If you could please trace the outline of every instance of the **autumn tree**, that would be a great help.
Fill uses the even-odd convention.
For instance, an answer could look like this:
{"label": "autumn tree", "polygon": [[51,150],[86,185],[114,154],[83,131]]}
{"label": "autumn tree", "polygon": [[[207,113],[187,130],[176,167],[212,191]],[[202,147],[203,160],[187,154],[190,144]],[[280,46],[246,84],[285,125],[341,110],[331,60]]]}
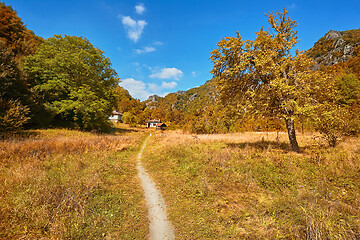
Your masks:
{"label": "autumn tree", "polygon": [[35,54],[25,59],[24,67],[29,77],[32,89],[35,92],[46,109],[53,117],[53,125],[58,121],[70,123],[82,129],[91,130],[101,130],[108,125],[107,115],[111,113],[112,108],[115,104],[114,90],[117,85],[119,80],[115,71],[112,69],[110,60],[104,57],[103,52],[99,49],[93,46],[87,39],[79,37],[55,35],[54,37],[46,39]]}
{"label": "autumn tree", "polygon": [[38,37],[31,31],[27,29],[11,6],[7,6],[3,3],[0,2],[0,128],[4,131],[17,130],[27,122],[30,118],[30,107],[33,111],[36,104],[33,100],[32,94],[31,92],[22,67],[23,58],[29,54],[33,54],[41,43],[42,39]]}
{"label": "autumn tree", "polygon": [[0,38],[4,43],[13,53],[17,61],[23,57],[34,53],[39,45],[41,44],[42,40],[41,38],[37,36],[31,31],[27,29],[21,20],[11,6],[6,6],[4,3],[0,2]]}
{"label": "autumn tree", "polygon": [[297,25],[296,21],[291,20],[287,12],[284,8],[283,12],[279,12],[275,15],[271,13],[267,14],[271,29],[267,30],[261,29],[256,34],[255,40],[243,40],[238,32],[236,37],[227,37],[216,44],[219,47],[211,52],[212,56],[213,66],[212,70],[220,97],[225,102],[231,102],[239,107],[242,106],[247,110],[267,116],[272,116],[284,119],[285,121],[290,143],[293,151],[299,151],[295,130],[294,121],[296,116],[302,112],[304,101],[302,91],[308,78],[309,68],[311,61],[305,57],[303,53],[297,51],[292,55],[292,50],[297,41],[297,33],[294,29]]}
{"label": "autumn tree", "polygon": [[337,77],[334,73],[324,72],[318,72],[319,77],[310,84],[310,94],[313,100],[312,105],[312,110],[309,115],[316,130],[320,132],[325,140],[328,142],[329,146],[334,147],[340,139],[347,135],[356,134],[360,132],[360,119],[358,114],[360,102],[360,82],[356,75],[351,73],[341,73]]}

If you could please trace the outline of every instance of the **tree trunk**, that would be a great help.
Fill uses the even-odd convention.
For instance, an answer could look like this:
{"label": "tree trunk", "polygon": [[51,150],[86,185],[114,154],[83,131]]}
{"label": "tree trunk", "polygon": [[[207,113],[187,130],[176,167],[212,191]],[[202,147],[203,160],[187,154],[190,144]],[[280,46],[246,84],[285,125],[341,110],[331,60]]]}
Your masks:
{"label": "tree trunk", "polygon": [[286,125],[288,131],[288,135],[291,146],[293,151],[298,152],[299,152],[299,147],[297,142],[295,129],[294,122],[295,121],[290,118],[286,118],[288,119],[285,119]]}

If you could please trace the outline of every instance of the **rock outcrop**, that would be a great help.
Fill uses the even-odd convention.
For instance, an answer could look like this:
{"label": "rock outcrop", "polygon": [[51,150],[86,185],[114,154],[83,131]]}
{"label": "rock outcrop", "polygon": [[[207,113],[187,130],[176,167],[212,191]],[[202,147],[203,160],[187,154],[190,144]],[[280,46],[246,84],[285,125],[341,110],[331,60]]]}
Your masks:
{"label": "rock outcrop", "polygon": [[315,63],[313,67],[314,70],[318,70],[322,65],[326,66],[330,66],[338,63],[346,61],[353,55],[355,47],[360,44],[360,40],[353,37],[355,35],[354,32],[360,31],[360,30],[351,30],[342,32],[333,30],[330,30],[325,36],[320,39],[314,45],[314,47],[307,51],[308,55],[313,58]]}

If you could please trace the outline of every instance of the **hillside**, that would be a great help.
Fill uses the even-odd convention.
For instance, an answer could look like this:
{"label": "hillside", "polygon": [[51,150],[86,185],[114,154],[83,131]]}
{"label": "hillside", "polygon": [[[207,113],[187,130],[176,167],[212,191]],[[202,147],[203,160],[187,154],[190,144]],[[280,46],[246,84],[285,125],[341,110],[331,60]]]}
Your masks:
{"label": "hillside", "polygon": [[317,70],[322,66],[331,66],[335,64],[347,61],[350,57],[354,55],[354,51],[356,47],[360,45],[360,29],[355,29],[357,30],[339,31],[332,30],[327,33],[315,43],[313,47],[307,51],[307,55],[315,60],[316,64],[314,65],[314,69]]}
{"label": "hillside", "polygon": [[162,107],[168,109],[176,110],[184,112],[191,112],[195,110],[199,109],[199,106],[205,106],[210,104],[214,104],[215,100],[214,92],[214,88],[211,84],[211,79],[204,84],[204,85],[190,89],[186,91],[176,91],[178,92],[168,94],[164,97],[160,97],[156,95],[150,96],[148,100],[145,101],[147,108],[154,109],[158,107]]}
{"label": "hillside", "polygon": [[[217,96],[213,81],[209,80],[204,85],[190,89],[186,91],[178,91],[162,97],[155,95],[149,97],[149,99],[143,102],[145,109],[148,113],[147,116],[158,119],[159,118],[173,128],[180,128],[191,132],[198,133],[233,132],[245,130],[283,130],[280,120],[270,117],[262,117],[241,113],[233,106],[225,106],[215,100]],[[344,72],[353,73],[358,77],[360,72],[358,68],[359,64],[360,48],[360,29],[355,30],[341,31],[332,30],[327,33],[315,43],[313,47],[306,52],[307,56],[314,59],[313,69],[317,70],[331,66],[334,76],[339,76]],[[311,127],[311,123],[302,122],[300,127],[302,129]]]}

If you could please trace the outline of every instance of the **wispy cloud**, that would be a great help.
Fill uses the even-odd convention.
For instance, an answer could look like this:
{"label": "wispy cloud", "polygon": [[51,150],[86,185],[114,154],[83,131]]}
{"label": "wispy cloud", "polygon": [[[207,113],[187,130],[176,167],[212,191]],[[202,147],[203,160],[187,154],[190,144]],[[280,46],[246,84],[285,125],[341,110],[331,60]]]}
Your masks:
{"label": "wispy cloud", "polygon": [[171,82],[165,82],[163,80],[161,85],[159,85],[154,83],[150,83],[148,84],[149,88],[149,90],[159,95],[161,95],[161,92],[165,89],[172,89],[176,87],[177,85],[177,83],[173,81]]}
{"label": "wispy cloud", "polygon": [[178,80],[183,76],[183,72],[179,69],[172,67],[174,68],[163,68],[159,71],[154,73],[149,76],[150,78],[167,79],[171,79]]}
{"label": "wispy cloud", "polygon": [[122,16],[122,22],[127,31],[128,38],[135,42],[136,43],[140,38],[144,29],[144,28],[147,24],[148,23],[144,20],[139,20],[137,21],[133,19],[129,16]]}
{"label": "wispy cloud", "polygon": [[133,97],[142,101],[147,100],[150,95],[154,95],[155,94],[161,96],[165,96],[167,93],[164,92],[165,89],[172,89],[176,87],[177,83],[173,81],[169,82],[162,81],[161,85],[159,85],[155,83],[149,83],[147,84],[142,81],[138,80],[136,80],[133,78],[126,78],[121,81],[119,85],[129,91],[130,95]]}
{"label": "wispy cloud", "polygon": [[287,6],[287,9],[291,9],[292,10],[296,8],[296,4],[295,3],[291,3],[293,4]]}
{"label": "wispy cloud", "polygon": [[176,87],[177,85],[177,83],[173,81],[171,82],[165,82],[163,81],[161,86],[162,86],[163,89],[172,89]]}
{"label": "wispy cloud", "polygon": [[136,80],[132,78],[128,78],[122,80],[119,85],[129,91],[130,95],[135,98],[142,100],[145,100],[152,94],[148,91],[146,83],[142,82],[143,81]]}
{"label": "wispy cloud", "polygon": [[136,13],[137,13],[141,15],[143,14],[146,9],[145,8],[144,4],[142,3],[135,6]]}
{"label": "wispy cloud", "polygon": [[146,46],[148,47],[144,47],[143,49],[135,49],[135,52],[138,54],[148,53],[156,51],[156,48],[150,46]]}
{"label": "wispy cloud", "polygon": [[191,73],[193,77],[196,77],[196,73],[197,72],[193,71]]}

